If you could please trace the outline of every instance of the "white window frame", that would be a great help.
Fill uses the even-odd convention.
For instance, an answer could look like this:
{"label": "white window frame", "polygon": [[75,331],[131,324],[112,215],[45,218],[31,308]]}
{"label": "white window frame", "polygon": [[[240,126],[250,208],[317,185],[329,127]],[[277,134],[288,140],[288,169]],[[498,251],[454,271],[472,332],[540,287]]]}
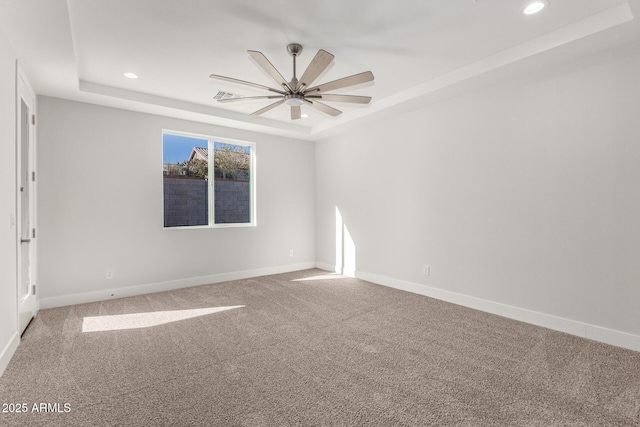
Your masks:
{"label": "white window frame", "polygon": [[[209,156],[208,160],[209,164],[208,168],[209,172],[208,185],[208,225],[180,226],[167,227],[163,226],[164,230],[171,230],[223,228],[252,227],[257,227],[256,214],[256,143],[247,141],[188,132],[162,129],[162,137],[166,134],[198,139],[207,141]],[[228,144],[246,147],[250,147],[249,184],[249,198],[250,202],[249,213],[249,222],[245,223],[227,223],[215,224],[215,192],[214,165],[214,143]],[[164,193],[163,196],[163,211],[163,223],[164,225]]]}

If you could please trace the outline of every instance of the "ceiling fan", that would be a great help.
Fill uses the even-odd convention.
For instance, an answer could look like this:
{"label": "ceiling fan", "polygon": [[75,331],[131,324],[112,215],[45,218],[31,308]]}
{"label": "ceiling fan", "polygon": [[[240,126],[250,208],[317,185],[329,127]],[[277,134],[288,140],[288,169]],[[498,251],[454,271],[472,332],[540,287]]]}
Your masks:
{"label": "ceiling fan", "polygon": [[217,79],[262,89],[274,93],[273,95],[243,97],[218,99],[218,102],[227,103],[248,100],[271,99],[277,99],[277,101],[252,113],[253,116],[260,115],[282,104],[286,104],[291,107],[291,120],[301,119],[301,105],[307,105],[332,116],[341,115],[341,111],[319,101],[342,102],[361,104],[367,104],[371,101],[371,97],[363,96],[332,94],[326,92],[375,80],[372,72],[368,71],[315,86],[310,86],[314,81],[333,61],[334,55],[324,50],[319,50],[301,77],[297,80],[296,73],[296,59],[303,49],[300,44],[292,43],[287,46],[287,51],[293,58],[293,78],[287,82],[284,78],[265,56],[259,51],[247,50],[249,54],[257,63],[278,85],[278,89],[229,77],[211,74],[210,78]]}

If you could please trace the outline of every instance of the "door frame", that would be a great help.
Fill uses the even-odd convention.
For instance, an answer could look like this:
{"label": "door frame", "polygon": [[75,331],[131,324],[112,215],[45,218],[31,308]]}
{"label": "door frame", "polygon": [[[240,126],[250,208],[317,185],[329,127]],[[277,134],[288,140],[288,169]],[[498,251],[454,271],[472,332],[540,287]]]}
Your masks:
{"label": "door frame", "polygon": [[[38,313],[39,303],[37,296],[37,240],[36,236],[37,222],[37,205],[35,171],[36,167],[36,152],[37,142],[35,121],[36,113],[36,95],[26,75],[18,61],[16,61],[16,226],[16,296],[18,333],[22,334],[33,317]],[[20,189],[22,181],[22,131],[23,127],[22,118],[22,100],[28,105],[30,116],[27,120],[27,125],[29,129],[28,171],[33,179],[27,179],[29,186],[29,221],[30,225],[29,262],[29,274],[30,280],[28,293],[25,299],[21,291],[22,285],[22,268],[23,264],[22,253],[22,198]],[[30,313],[31,315],[28,320],[22,320]]]}

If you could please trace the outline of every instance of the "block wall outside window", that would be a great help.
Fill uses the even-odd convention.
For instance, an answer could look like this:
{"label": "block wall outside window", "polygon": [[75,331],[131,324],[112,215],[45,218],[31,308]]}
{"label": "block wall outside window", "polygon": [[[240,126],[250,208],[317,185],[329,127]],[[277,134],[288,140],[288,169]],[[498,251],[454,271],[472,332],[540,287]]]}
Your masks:
{"label": "block wall outside window", "polygon": [[164,175],[163,180],[164,204],[164,227],[193,226],[201,226],[208,225],[208,182],[203,179],[196,179],[182,178],[179,176],[170,176]]}

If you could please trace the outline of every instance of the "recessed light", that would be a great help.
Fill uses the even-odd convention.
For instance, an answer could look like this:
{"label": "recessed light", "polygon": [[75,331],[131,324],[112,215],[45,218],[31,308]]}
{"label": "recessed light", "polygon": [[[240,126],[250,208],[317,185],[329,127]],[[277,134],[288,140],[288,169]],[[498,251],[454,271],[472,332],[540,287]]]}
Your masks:
{"label": "recessed light", "polygon": [[537,13],[541,11],[544,7],[548,5],[548,1],[535,1],[530,3],[529,3],[525,9],[523,11],[524,14],[529,15]]}
{"label": "recessed light", "polygon": [[131,79],[137,79],[138,77],[139,76],[135,74],[130,72],[126,72],[125,74],[124,72],[124,76]]}
{"label": "recessed light", "polygon": [[305,118],[309,117],[308,114],[304,113],[302,113],[301,116],[301,118]]}

